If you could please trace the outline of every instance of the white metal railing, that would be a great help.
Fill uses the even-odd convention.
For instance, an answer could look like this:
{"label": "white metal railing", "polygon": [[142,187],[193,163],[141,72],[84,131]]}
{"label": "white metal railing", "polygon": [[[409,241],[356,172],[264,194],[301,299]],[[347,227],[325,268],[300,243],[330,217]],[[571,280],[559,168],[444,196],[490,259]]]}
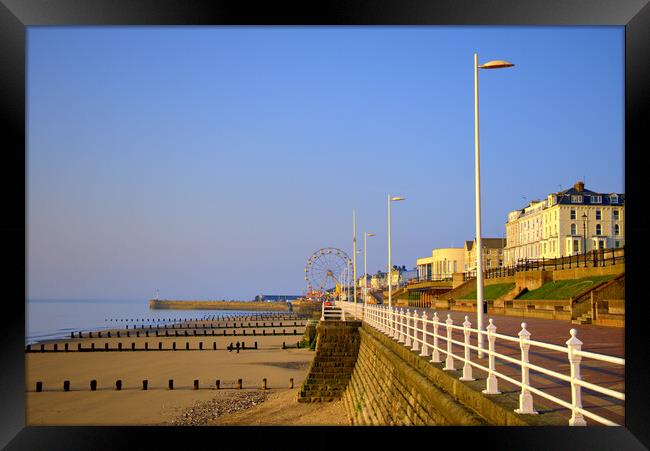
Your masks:
{"label": "white metal railing", "polygon": [[[531,334],[526,328],[526,323],[521,324],[522,328],[517,337],[496,333],[497,328],[489,318],[489,324],[484,331],[473,328],[466,315],[462,325],[455,325],[449,313],[443,323],[435,312],[430,319],[424,310],[419,317],[416,311],[394,307],[390,309],[386,306],[378,305],[368,305],[364,307],[362,302],[357,308],[364,322],[414,351],[420,351],[419,356],[431,356],[430,363],[442,363],[441,354],[445,354],[444,371],[456,370],[454,362],[458,361],[463,364],[461,380],[468,381],[475,380],[472,375],[472,367],[487,372],[486,387],[483,394],[495,395],[500,394],[498,387],[498,378],[520,387],[519,406],[515,411],[520,414],[536,414],[533,404],[533,394],[540,396],[572,411],[569,426],[586,426],[585,416],[603,425],[618,426],[618,424],[583,408],[582,403],[582,388],[619,400],[625,400],[624,393],[584,381],[580,373],[580,365],[583,358],[625,366],[625,359],[581,350],[582,343],[576,336],[577,332],[574,328],[569,331],[570,337],[565,346],[531,340]],[[529,362],[529,351],[531,346],[558,352],[565,355],[569,364],[569,374],[565,374],[533,364]],[[570,383],[571,403],[532,386],[529,375],[530,370]],[[515,358],[495,351],[495,344],[497,340],[518,344],[521,351],[520,358]],[[495,364],[496,358],[519,367],[520,379],[518,380],[497,370]],[[481,349],[470,343],[471,334],[487,336],[488,350]],[[349,302],[336,302],[336,306],[340,308],[349,315],[354,316],[354,304]],[[488,357],[488,366],[472,360],[470,354],[472,350],[477,351],[479,359],[485,352]],[[454,330],[462,332],[463,342],[451,337]],[[454,354],[452,345],[462,346],[462,355]],[[439,340],[444,340],[446,344],[445,349],[439,345]],[[444,334],[439,331],[444,328]]]}

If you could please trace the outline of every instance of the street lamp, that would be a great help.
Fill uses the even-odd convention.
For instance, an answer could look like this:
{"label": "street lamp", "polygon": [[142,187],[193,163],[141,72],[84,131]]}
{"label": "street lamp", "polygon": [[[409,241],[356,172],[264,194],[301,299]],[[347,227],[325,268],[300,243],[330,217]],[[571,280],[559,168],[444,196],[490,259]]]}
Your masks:
{"label": "street lamp", "polygon": [[[479,118],[478,95],[478,69],[490,69],[507,68],[515,65],[506,61],[498,60],[491,61],[481,65],[478,64],[478,55],[476,52],[474,56],[475,120],[475,180],[476,202],[476,233],[477,245],[476,250],[477,282],[477,328],[483,332],[483,307],[484,303],[483,294],[483,270],[481,250],[482,250],[481,227],[480,192],[480,157],[479,134]],[[484,339],[483,333],[478,333],[478,358],[483,357]]]}
{"label": "street lamp", "polygon": [[388,275],[388,291],[389,293],[388,298],[388,302],[389,310],[392,306],[392,279],[391,256],[391,202],[406,200],[402,197],[392,197],[388,193]]}
{"label": "street lamp", "polygon": [[586,256],[586,250],[587,252],[586,245],[586,236],[587,238],[586,231],[586,224],[588,216],[587,217],[586,213],[583,213],[582,217],[583,221],[583,252]]}
{"label": "street lamp", "polygon": [[355,320],[357,317],[357,301],[356,278],[356,256],[357,252],[356,243],[356,219],[355,210],[353,210],[353,277],[354,289],[353,293],[354,301],[354,308]]}
{"label": "street lamp", "polygon": [[364,309],[363,311],[365,319],[365,313],[367,306],[367,250],[367,237],[377,236],[373,233],[364,232],[364,288]]}

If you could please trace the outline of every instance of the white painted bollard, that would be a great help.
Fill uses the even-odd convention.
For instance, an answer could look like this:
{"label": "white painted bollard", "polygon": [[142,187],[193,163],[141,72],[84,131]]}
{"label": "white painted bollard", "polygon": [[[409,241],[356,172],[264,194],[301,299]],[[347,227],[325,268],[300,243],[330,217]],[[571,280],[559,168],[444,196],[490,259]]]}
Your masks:
{"label": "white painted bollard", "polygon": [[397,308],[395,307],[390,307],[389,310],[389,336],[394,339],[397,339],[397,333],[396,312]]}
{"label": "white painted bollard", "polygon": [[515,409],[515,412],[521,414],[538,414],[533,408],[533,400],[532,395],[527,388],[529,384],[529,369],[526,365],[528,362],[528,352],[531,345],[525,341],[530,339],[531,334],[526,329],[526,323],[521,323],[522,329],[518,335],[520,338],[521,358],[522,384],[521,393],[519,397],[519,409]]}
{"label": "white painted bollard", "polygon": [[467,381],[471,381],[475,380],[472,376],[472,368],[469,362],[470,358],[470,347],[469,349],[470,335],[471,331],[470,330],[471,324],[468,319],[468,316],[465,316],[465,321],[463,322],[464,344],[464,357],[465,361],[463,367],[463,374],[460,380]]}
{"label": "white painted bollard", "polygon": [[582,408],[581,399],[581,386],[575,382],[581,380],[580,369],[581,356],[575,355],[575,351],[580,351],[583,343],[576,337],[577,331],[576,329],[571,329],[570,332],[571,337],[566,343],[568,350],[568,357],[570,364],[571,390],[572,396],[572,406],[574,407],[569,423],[570,426],[586,426],[586,422],[582,414],[576,410]]}
{"label": "white painted bollard", "polygon": [[433,323],[433,341],[432,358],[429,362],[435,363],[439,363],[441,362],[439,350],[438,339],[439,319],[435,311],[432,319]]}
{"label": "white painted bollard", "polygon": [[416,311],[414,309],[412,316],[413,331],[412,338],[412,346],[411,350],[415,351],[419,351],[419,344],[417,330],[418,332],[417,324],[418,326],[418,316]]}
{"label": "white painted bollard", "polygon": [[405,327],[405,340],[404,345],[407,347],[411,346],[411,319],[410,310],[408,309],[407,308],[404,319]]}
{"label": "white painted bollard", "polygon": [[428,318],[426,312],[427,311],[423,311],[421,319],[422,329],[422,346],[420,356],[429,356],[428,345],[428,335],[426,332],[428,324]]}
{"label": "white painted bollard", "polygon": [[325,313],[325,304],[326,303],[322,302],[322,309],[321,320],[322,322],[325,318],[324,311]]}
{"label": "white painted bollard", "polygon": [[496,338],[494,334],[497,328],[493,324],[493,320],[491,317],[489,320],[489,324],[486,328],[488,337],[488,344],[489,356],[488,354],[489,367],[488,376],[486,382],[486,389],[482,391],[485,394],[501,394],[498,390],[498,384],[497,379],[494,373],[495,369],[495,358],[494,354],[495,350],[495,342]]}
{"label": "white painted bollard", "polygon": [[450,316],[450,314],[447,315],[447,320],[445,321],[446,325],[447,333],[447,356],[445,362],[445,366],[442,370],[455,370],[454,366],[454,362],[452,354],[452,344],[451,340],[452,332],[451,326],[453,325],[453,321]]}

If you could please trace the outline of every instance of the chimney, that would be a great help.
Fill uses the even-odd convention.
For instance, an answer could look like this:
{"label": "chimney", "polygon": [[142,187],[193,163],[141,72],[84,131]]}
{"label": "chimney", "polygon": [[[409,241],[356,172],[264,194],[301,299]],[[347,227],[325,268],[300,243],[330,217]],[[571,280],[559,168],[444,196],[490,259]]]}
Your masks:
{"label": "chimney", "polygon": [[577,190],[575,191],[582,192],[584,189],[584,182],[578,181],[574,186],[574,188]]}

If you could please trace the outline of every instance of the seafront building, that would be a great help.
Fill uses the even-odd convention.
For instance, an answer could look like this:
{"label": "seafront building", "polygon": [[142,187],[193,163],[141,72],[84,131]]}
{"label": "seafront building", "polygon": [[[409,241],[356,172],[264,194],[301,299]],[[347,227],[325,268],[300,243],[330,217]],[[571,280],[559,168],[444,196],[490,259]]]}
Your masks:
{"label": "seafront building", "polygon": [[434,280],[451,279],[453,273],[463,271],[465,263],[465,248],[441,248],[439,249],[433,249],[430,257],[417,258],[416,263],[419,280]]}
{"label": "seafront building", "polygon": [[[482,238],[482,242],[483,252],[482,251],[483,265],[483,269],[489,269],[501,267],[504,265],[504,250],[506,243],[506,238]],[[476,238],[472,241],[465,241],[464,251],[465,253],[465,258],[464,271],[472,271],[476,269]]]}
{"label": "seafront building", "polygon": [[504,249],[505,266],[514,265],[521,259],[555,258],[579,254],[596,249],[620,248],[624,246],[624,211],[625,195],[621,193],[600,193],[585,189],[584,182],[577,182],[571,189],[549,194],[546,199],[533,201],[523,208],[509,212],[506,224],[506,245]]}

